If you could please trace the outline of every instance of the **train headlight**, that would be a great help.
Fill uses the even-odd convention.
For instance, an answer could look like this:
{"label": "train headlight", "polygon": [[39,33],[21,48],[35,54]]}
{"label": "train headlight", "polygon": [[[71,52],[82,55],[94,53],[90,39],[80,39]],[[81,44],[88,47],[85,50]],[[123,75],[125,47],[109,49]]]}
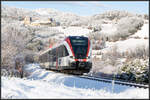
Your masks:
{"label": "train headlight", "polygon": [[75,57],[71,56],[69,57],[73,59]]}
{"label": "train headlight", "polygon": [[87,56],[89,57],[85,57],[88,59],[90,59],[90,56]]}

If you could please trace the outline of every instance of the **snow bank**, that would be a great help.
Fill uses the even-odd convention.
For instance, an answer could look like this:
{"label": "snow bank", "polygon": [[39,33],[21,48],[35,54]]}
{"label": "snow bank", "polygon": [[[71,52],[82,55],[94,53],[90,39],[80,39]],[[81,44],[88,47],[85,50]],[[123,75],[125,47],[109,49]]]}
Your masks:
{"label": "snow bank", "polygon": [[30,72],[31,73],[29,77],[23,79],[17,78],[11,77],[13,78],[5,77],[1,77],[2,79],[1,90],[2,88],[2,98],[21,98],[19,99],[26,98],[148,98],[148,89],[141,89],[132,87],[117,85],[115,85],[113,94],[112,91],[112,84],[108,83],[94,81],[86,79],[79,78],[74,76],[68,76],[60,73],[56,73],[51,71],[47,71],[43,69],[42,69],[36,64],[31,64],[27,66],[26,65],[26,70]]}
{"label": "snow bank", "polygon": [[141,29],[142,30],[140,30],[133,35],[129,37],[135,37],[139,36],[140,38],[144,38],[145,37],[149,38],[149,24],[144,24]]}

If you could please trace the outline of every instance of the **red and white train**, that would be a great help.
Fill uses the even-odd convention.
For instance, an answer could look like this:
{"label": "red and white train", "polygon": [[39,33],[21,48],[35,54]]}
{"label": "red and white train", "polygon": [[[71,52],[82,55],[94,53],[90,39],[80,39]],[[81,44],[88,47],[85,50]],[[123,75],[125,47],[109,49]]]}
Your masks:
{"label": "red and white train", "polygon": [[51,48],[50,48],[39,55],[39,61],[41,66],[46,69],[62,71],[76,73],[76,72],[81,74],[86,73],[88,73],[92,67],[92,45],[90,41],[87,37],[79,36],[70,36],[66,38],[64,38],[66,39],[59,44]]}

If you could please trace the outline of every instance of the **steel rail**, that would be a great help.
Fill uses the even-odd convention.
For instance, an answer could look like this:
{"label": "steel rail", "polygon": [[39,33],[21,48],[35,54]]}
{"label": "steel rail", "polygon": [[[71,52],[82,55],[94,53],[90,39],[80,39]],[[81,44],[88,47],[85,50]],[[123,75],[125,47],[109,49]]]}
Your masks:
{"label": "steel rail", "polygon": [[126,85],[132,87],[133,85],[133,87],[146,88],[144,89],[149,88],[149,85],[145,85],[141,84],[133,83],[120,81],[111,79],[99,77],[95,77],[87,75],[80,75],[82,76],[78,75],[74,75],[80,78],[88,79],[92,80],[105,82],[110,83],[112,83],[114,81],[115,84],[124,85]]}
{"label": "steel rail", "polygon": [[[124,85],[132,87],[145,88],[143,89],[149,88],[149,85],[140,84],[128,82],[127,81],[123,81],[115,79],[115,81],[113,78],[103,77],[99,77],[88,75],[82,75],[69,73],[65,73],[61,72],[62,74],[75,76],[81,78],[92,80],[99,81],[103,82],[110,83],[114,82],[114,84]],[[61,73],[60,72],[56,70],[51,70],[57,73]]]}

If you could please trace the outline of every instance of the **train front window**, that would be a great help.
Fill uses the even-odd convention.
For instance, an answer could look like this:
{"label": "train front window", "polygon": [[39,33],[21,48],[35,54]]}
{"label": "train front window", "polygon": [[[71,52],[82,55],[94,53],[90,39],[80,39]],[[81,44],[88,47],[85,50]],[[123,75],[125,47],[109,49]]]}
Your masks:
{"label": "train front window", "polygon": [[78,39],[74,37],[72,38],[70,38],[70,39],[72,46],[75,56],[76,59],[85,59],[86,57],[88,46],[88,38],[80,38]]}

